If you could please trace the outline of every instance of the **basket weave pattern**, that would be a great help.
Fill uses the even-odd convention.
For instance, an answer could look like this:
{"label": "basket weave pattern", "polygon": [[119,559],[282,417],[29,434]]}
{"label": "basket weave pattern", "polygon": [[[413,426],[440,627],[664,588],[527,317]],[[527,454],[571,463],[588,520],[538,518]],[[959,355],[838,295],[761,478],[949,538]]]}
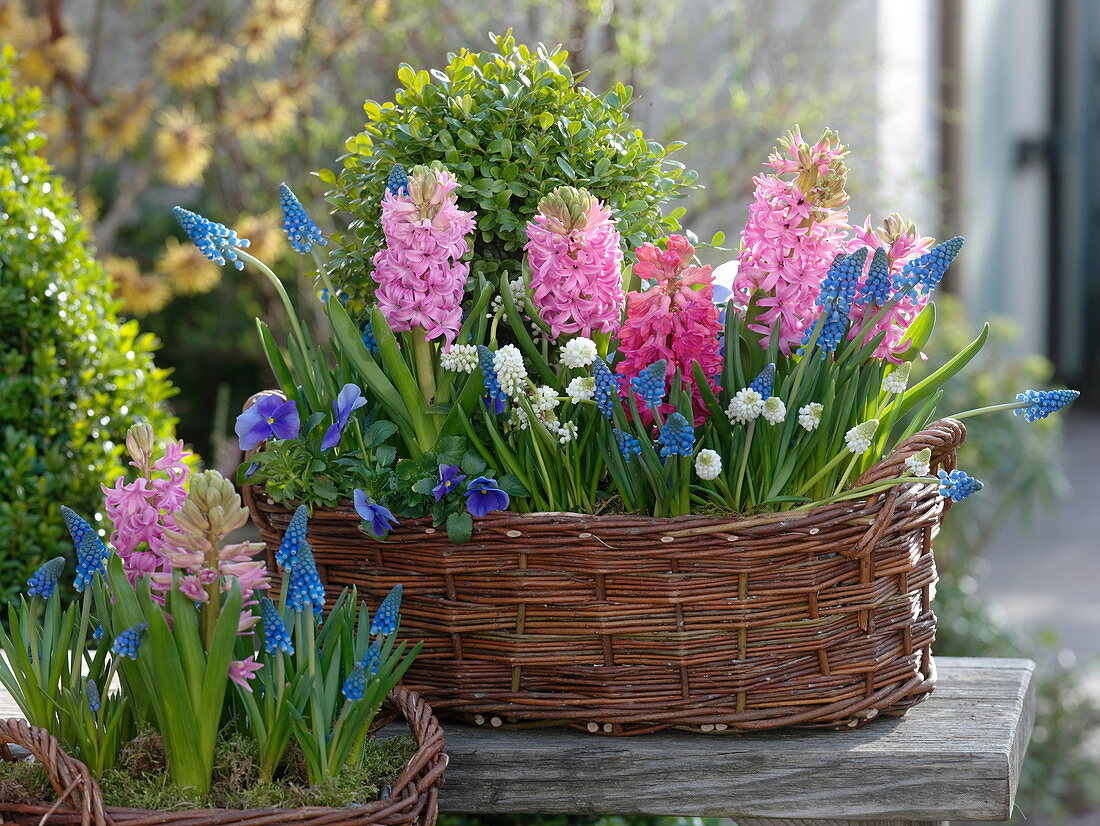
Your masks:
{"label": "basket weave pattern", "polygon": [[[677,725],[713,730],[753,730],[795,725],[854,727],[882,712],[899,713],[923,699],[934,687],[935,672],[930,650],[936,627],[930,604],[937,577],[931,545],[949,505],[932,484],[908,483],[862,500],[740,519],[691,516],[672,518],[496,513],[476,521],[473,541],[456,546],[427,520],[406,521],[382,543],[365,537],[352,508],[319,510],[311,518],[308,535],[330,596],[353,584],[375,603],[398,581],[404,585],[401,634],[425,645],[405,681],[442,711],[493,724],[565,724],[602,733],[637,734]],[[903,473],[905,458],[928,447],[934,466],[952,469],[966,430],[960,422],[944,418],[909,439],[857,481],[861,484],[893,478]],[[277,547],[291,512],[250,489],[245,498],[270,552]]]}
{"label": "basket weave pattern", "polygon": [[392,785],[388,797],[359,807],[239,810],[219,809],[172,811],[158,811],[104,806],[100,786],[83,763],[65,753],[52,735],[19,719],[0,720],[0,744],[14,744],[26,748],[47,770],[58,799],[54,804],[17,804],[0,801],[0,821],[22,824],[81,824],[85,826],[153,826],[160,823],[169,826],[275,826],[289,823],[313,826],[434,826],[438,813],[438,792],[448,760],[444,750],[443,732],[429,705],[415,693],[397,688],[390,695],[385,706],[405,718],[419,748]]}

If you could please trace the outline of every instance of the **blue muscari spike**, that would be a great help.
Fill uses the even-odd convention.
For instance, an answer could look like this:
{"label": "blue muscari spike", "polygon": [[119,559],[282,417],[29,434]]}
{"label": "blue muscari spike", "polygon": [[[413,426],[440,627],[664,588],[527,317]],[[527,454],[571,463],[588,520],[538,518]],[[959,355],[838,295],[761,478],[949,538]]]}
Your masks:
{"label": "blue muscari spike", "polygon": [[126,630],[116,638],[111,648],[112,653],[118,656],[136,660],[141,645],[148,627],[147,623],[139,623]]}
{"label": "blue muscari spike", "polygon": [[85,686],[85,691],[87,698],[89,709],[93,715],[98,713],[101,707],[101,696],[97,683],[92,679],[87,679]]}
{"label": "blue muscari spike", "polygon": [[360,664],[361,664],[369,676],[373,676],[377,673],[380,663],[382,644],[382,637],[376,637],[371,643]]}
{"label": "blue muscari spike", "polygon": [[688,456],[692,454],[694,446],[694,428],[680,412],[674,412],[667,420],[658,437],[658,442],[661,446],[660,454],[664,459],[674,455]]}
{"label": "blue muscari spike", "polygon": [[402,585],[399,583],[392,588],[379,607],[372,620],[370,631],[371,635],[388,635],[395,632],[398,624],[400,606],[403,592]]}
{"label": "blue muscari spike", "polygon": [[478,345],[478,363],[483,376],[483,380],[487,396],[490,402],[506,402],[507,396],[501,389],[494,365],[494,354],[486,345]]}
{"label": "blue muscari spike", "polygon": [[367,673],[362,663],[358,663],[353,666],[344,683],[342,689],[344,695],[348,701],[353,702],[363,699],[365,693]]}
{"label": "blue muscari spike", "polygon": [[261,617],[264,636],[264,648],[268,654],[274,654],[281,651],[293,656],[295,651],[290,633],[273,601],[264,595],[261,599]]}
{"label": "blue muscari spike", "polygon": [[392,168],[387,178],[386,184],[386,188],[392,195],[402,195],[408,193],[408,179],[406,171],[402,164],[396,163]]}
{"label": "blue muscari spike", "polygon": [[632,461],[633,457],[641,453],[640,441],[633,436],[617,428],[613,428],[613,432],[618,448],[624,459],[628,462]]}
{"label": "blue muscari spike", "polygon": [[93,531],[84,535],[80,544],[77,548],[77,564],[74,584],[77,592],[83,592],[87,586],[91,584],[96,574],[106,573],[106,563],[109,553],[105,545]]}
{"label": "blue muscari spike", "polygon": [[1066,389],[1042,391],[1030,389],[1017,395],[1017,400],[1029,402],[1030,407],[1013,410],[1014,414],[1018,416],[1023,415],[1028,422],[1034,422],[1045,418],[1076,400],[1080,395],[1079,391]]}
{"label": "blue muscari spike", "polygon": [[280,204],[283,217],[283,229],[287,236],[292,248],[302,254],[310,252],[314,243],[324,247],[327,242],[323,233],[316,223],[309,217],[299,200],[285,182],[279,185]]}
{"label": "blue muscari spike", "polygon": [[776,372],[776,367],[775,363],[770,363],[750,382],[749,388],[759,393],[762,398],[766,399],[773,394],[774,383]]}
{"label": "blue muscari spike", "polygon": [[605,361],[601,358],[597,357],[592,364],[595,382],[594,400],[600,410],[606,418],[610,419],[614,418],[615,400],[618,394],[618,384]]}
{"label": "blue muscari spike", "polygon": [[192,241],[206,258],[220,265],[224,265],[228,259],[240,271],[244,265],[237,255],[237,248],[247,248],[250,244],[248,239],[239,238],[236,232],[219,223],[211,221],[191,211],[175,206],[172,211],[177,220]]}
{"label": "blue muscari spike", "polygon": [[312,610],[315,615],[320,615],[325,605],[325,590],[317,570],[311,546],[304,539],[288,570],[289,579],[286,602],[287,607],[295,611]]}
{"label": "blue muscari spike", "polygon": [[[820,350],[823,360],[829,352],[835,351],[847,331],[851,306],[854,300],[858,283],[862,275],[868,251],[866,246],[849,255],[841,254],[837,255],[822,283],[821,291],[815,302],[821,307],[824,319],[816,345]],[[799,353],[803,354],[816,324],[807,330]]]}
{"label": "blue muscari spike", "polygon": [[667,363],[665,359],[660,359],[643,370],[635,377],[630,380],[632,388],[643,400],[650,410],[656,410],[662,403],[666,390],[666,377]]}
{"label": "blue muscari spike", "polygon": [[927,293],[935,289],[938,285],[944,274],[963,246],[964,240],[960,235],[934,246],[930,251],[906,264],[894,280],[894,288],[910,298],[916,298],[918,290]]}
{"label": "blue muscari spike", "polygon": [[90,533],[96,533],[90,524],[69,507],[62,505],[60,510],[75,547],[79,548],[85,536]]}
{"label": "blue muscari spike", "polygon": [[859,305],[871,304],[878,306],[885,304],[891,296],[892,290],[888,257],[885,247],[878,247],[875,251],[870,265],[867,277],[859,290],[859,294],[854,302]]}
{"label": "blue muscari spike", "polygon": [[378,352],[379,346],[373,330],[372,323],[368,320],[364,325],[361,338],[363,343],[372,355]]}
{"label": "blue muscari spike", "polygon": [[295,511],[285,532],[279,547],[275,555],[275,561],[281,567],[288,567],[292,565],[293,561],[306,537],[308,518],[308,508],[302,503]]}
{"label": "blue muscari spike", "polygon": [[27,582],[28,587],[27,591],[28,595],[48,599],[54,592],[65,566],[65,558],[59,556],[48,561],[39,568]]}
{"label": "blue muscari spike", "polygon": [[97,625],[92,634],[92,639],[98,641],[103,637],[104,633],[104,628],[102,624]]}
{"label": "blue muscari spike", "polygon": [[949,473],[942,469],[938,473],[940,482],[939,494],[956,502],[963,500],[975,492],[983,489],[984,484],[976,478],[970,476],[960,469],[955,469]]}

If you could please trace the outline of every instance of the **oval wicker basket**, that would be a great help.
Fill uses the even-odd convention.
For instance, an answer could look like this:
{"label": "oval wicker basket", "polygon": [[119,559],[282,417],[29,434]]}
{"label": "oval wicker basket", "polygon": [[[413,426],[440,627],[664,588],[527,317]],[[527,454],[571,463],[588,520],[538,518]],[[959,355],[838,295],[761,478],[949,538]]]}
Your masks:
{"label": "oval wicker basket", "polygon": [[[490,725],[564,724],[609,734],[636,734],[679,725],[709,731],[767,729],[795,725],[839,728],[858,725],[880,713],[902,713],[931,692],[936,678],[930,648],[936,630],[930,605],[937,576],[931,544],[950,505],[931,483],[908,483],[862,500],[741,519],[689,516],[666,519],[621,515],[495,513],[476,521],[473,541],[456,546],[427,520],[404,521],[384,542],[367,538],[352,507],[315,511],[307,532],[323,578],[334,593],[353,584],[375,603],[396,583],[404,584],[401,634],[425,644],[405,679],[407,685],[424,694],[438,710]],[[905,458],[926,447],[932,450],[933,467],[952,469],[966,430],[959,421],[944,418],[911,437],[857,481],[866,483],[900,476]],[[255,489],[244,496],[271,554],[288,524],[290,512]]]}
{"label": "oval wicker basket", "polygon": [[0,821],[21,824],[81,824],[85,826],[152,826],[159,823],[171,826],[273,826],[290,823],[315,826],[434,826],[438,813],[438,794],[447,762],[443,732],[429,705],[415,693],[398,687],[387,697],[386,709],[404,717],[419,747],[392,785],[388,797],[362,806],[341,808],[316,807],[245,810],[218,809],[167,811],[123,808],[104,805],[99,785],[83,763],[65,753],[56,739],[43,729],[31,727],[22,719],[0,720],[0,743],[23,746],[47,769],[58,800],[52,804],[18,804],[0,801]]}

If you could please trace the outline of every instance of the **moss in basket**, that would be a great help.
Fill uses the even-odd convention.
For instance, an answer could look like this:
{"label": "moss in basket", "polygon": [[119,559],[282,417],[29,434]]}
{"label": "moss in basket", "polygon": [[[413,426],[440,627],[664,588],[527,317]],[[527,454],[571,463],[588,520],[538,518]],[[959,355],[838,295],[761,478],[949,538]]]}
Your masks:
{"label": "moss in basket", "polygon": [[403,63],[397,72],[401,85],[391,103],[367,102],[365,131],[348,139],[342,170],[321,170],[321,179],[334,186],[327,196],[333,205],[353,218],[346,231],[336,237],[334,280],[360,299],[369,293],[372,255],[383,245],[378,206],[391,167],[442,162],[461,181],[458,206],[478,214],[470,274],[497,278],[518,273],[527,239],[525,229],[541,198],[560,185],[583,187],[611,208],[628,249],[678,230],[675,214],[663,215],[662,204],[685,195],[694,187],[697,175],[669,157],[684,144],[660,145],[629,124],[628,109],[633,90],[621,83],[600,95],[581,85],[585,75],[569,70],[566,50],[518,45],[510,32],[491,38],[497,51],[452,53],[444,70],[417,70]]}

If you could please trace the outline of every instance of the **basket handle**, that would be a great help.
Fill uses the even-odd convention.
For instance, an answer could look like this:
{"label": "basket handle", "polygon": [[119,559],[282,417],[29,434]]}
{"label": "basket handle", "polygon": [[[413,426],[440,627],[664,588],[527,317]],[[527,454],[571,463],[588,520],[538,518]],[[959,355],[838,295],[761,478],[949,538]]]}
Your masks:
{"label": "basket handle", "polygon": [[114,822],[105,814],[100,787],[85,764],[67,754],[54,736],[44,729],[31,726],[22,719],[0,719],[0,743],[19,745],[27,749],[46,770],[58,798],[49,812],[41,820],[47,823],[50,817],[67,799],[72,798],[73,807],[79,811],[82,826],[108,826]]}
{"label": "basket handle", "polygon": [[[954,418],[942,418],[903,441],[885,458],[871,467],[857,479],[853,486],[859,486],[897,477],[903,474],[905,460],[926,448],[931,451],[930,468],[942,467],[949,471],[954,470],[957,463],[957,449],[966,439],[966,426]],[[846,556],[857,559],[868,556],[890,524],[894,514],[899,488],[893,487],[887,491],[877,515],[863,537],[850,549],[841,552]],[[952,503],[948,500],[945,504],[945,513]]]}

